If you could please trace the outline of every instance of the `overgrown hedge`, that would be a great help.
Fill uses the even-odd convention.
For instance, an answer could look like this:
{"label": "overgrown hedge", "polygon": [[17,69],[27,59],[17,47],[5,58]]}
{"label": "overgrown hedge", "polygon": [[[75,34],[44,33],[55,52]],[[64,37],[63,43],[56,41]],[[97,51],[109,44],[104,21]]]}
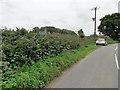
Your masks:
{"label": "overgrown hedge", "polygon": [[[60,58],[63,56],[61,56],[57,59],[47,59],[50,58],[55,57],[66,51],[73,50],[77,49],[83,46],[83,45],[87,45],[88,43],[92,43],[95,41],[94,40],[89,38],[89,39],[86,38],[82,39],[75,35],[68,35],[55,33],[51,34],[46,34],[42,35],[38,33],[35,33],[29,32],[25,29],[24,28],[18,29],[18,27],[16,31],[12,30],[3,30],[2,35],[2,63],[3,67],[2,72],[2,86],[4,87],[11,88],[29,88],[27,87],[32,88],[30,87],[37,88],[35,87],[40,88],[44,86],[51,80],[56,76],[58,76],[61,71],[62,70],[67,67],[71,65],[79,59],[74,58],[76,57],[72,58],[71,55],[75,53],[71,53],[70,56],[64,56],[63,55],[64,59]],[[74,60],[72,60],[70,62],[70,58]],[[52,66],[51,68],[51,64],[52,62]],[[25,69],[24,67],[25,65]]]}
{"label": "overgrown hedge", "polygon": [[87,42],[87,38],[85,41],[85,39],[83,40],[77,36],[73,35],[55,34],[49,34],[41,35],[38,33],[32,33],[27,32],[27,30],[23,28],[19,29],[16,30],[18,31],[10,30],[3,30],[2,35],[2,50],[3,74],[3,81],[9,80],[7,79],[10,78],[12,74],[16,73],[16,69],[19,67],[21,67],[25,64],[26,65],[31,66],[38,61],[44,62],[44,58],[45,59],[48,57],[53,57],[58,55],[64,51],[73,49],[77,49],[79,47],[85,42]]}
{"label": "overgrown hedge", "polygon": [[68,35],[76,35],[77,37],[77,34],[73,31],[66,29],[54,28],[56,27],[51,26],[48,26],[44,27],[40,27],[42,28],[36,27],[35,26],[31,32],[34,33],[39,33],[41,31],[46,31],[48,34],[48,32],[52,34],[52,33],[56,33]]}
{"label": "overgrown hedge", "polygon": [[78,37],[76,36],[65,35],[57,34],[45,34],[47,35],[34,34],[29,38],[31,34],[29,36],[29,33],[24,31],[24,34],[20,34],[23,33],[23,30],[20,31],[4,31],[2,35],[3,37],[3,47],[2,45],[3,58],[2,58],[4,62],[9,62],[10,66],[15,69],[18,66],[22,66],[24,64],[32,65],[34,63],[44,58],[44,56],[48,56],[51,57],[59,55],[62,51],[64,51],[72,49],[77,49],[84,41]]}
{"label": "overgrown hedge", "polygon": [[23,68],[18,68],[17,73],[12,75],[14,76],[10,78],[9,77],[8,81],[4,81],[2,84],[4,89],[5,88],[42,88],[47,85],[50,81],[54,79],[54,77],[56,77],[60,75],[62,71],[63,70],[68,67],[69,67],[76,62],[85,56],[92,51],[98,47],[99,46],[95,46],[92,42],[92,44],[83,45],[82,47],[76,50],[74,50],[66,51],[61,54],[57,56],[52,58],[48,58],[43,62],[40,61],[36,63],[30,67],[26,66],[21,67]]}

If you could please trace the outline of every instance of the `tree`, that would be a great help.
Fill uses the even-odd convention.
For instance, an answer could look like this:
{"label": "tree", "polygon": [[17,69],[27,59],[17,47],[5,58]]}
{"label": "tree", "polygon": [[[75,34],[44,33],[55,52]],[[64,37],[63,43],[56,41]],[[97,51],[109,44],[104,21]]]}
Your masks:
{"label": "tree", "polygon": [[80,38],[84,38],[85,37],[84,33],[82,29],[81,28],[78,32]]}
{"label": "tree", "polygon": [[28,33],[28,31],[24,28],[17,28],[16,35],[17,37],[19,35],[23,37],[27,35]]}
{"label": "tree", "polygon": [[97,35],[91,34],[90,37],[92,38],[96,37],[96,38],[100,37],[96,34]]}
{"label": "tree", "polygon": [[64,34],[73,35],[77,35],[75,32],[67,29],[64,29],[56,28],[52,26],[45,26],[47,27],[42,27],[41,26],[40,31],[44,31],[46,28],[46,31],[52,33],[50,34],[55,33]]}
{"label": "tree", "polygon": [[112,13],[114,14],[109,15],[111,14],[105,16],[101,19],[100,20],[101,22],[98,28],[99,30],[97,31],[101,32],[103,32],[101,33],[110,37],[115,40],[118,40],[119,39],[119,35],[118,35],[120,32],[120,13]]}
{"label": "tree", "polygon": [[37,33],[40,31],[39,27],[34,27],[32,30],[32,32]]}

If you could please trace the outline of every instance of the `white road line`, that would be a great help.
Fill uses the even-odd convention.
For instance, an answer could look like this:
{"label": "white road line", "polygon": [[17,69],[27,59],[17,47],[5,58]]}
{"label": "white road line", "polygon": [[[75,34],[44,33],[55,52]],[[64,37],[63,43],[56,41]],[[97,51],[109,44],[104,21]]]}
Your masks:
{"label": "white road line", "polygon": [[115,57],[117,68],[119,71],[119,66],[117,56],[115,53]]}
{"label": "white road line", "polygon": [[115,49],[116,51],[118,47],[116,47]]}

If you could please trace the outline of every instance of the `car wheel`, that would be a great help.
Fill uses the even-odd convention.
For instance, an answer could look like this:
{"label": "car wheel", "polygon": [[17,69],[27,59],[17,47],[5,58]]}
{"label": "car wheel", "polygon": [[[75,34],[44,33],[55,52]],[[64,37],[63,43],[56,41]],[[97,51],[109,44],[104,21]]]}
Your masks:
{"label": "car wheel", "polygon": [[103,46],[106,46],[106,44],[103,44]]}

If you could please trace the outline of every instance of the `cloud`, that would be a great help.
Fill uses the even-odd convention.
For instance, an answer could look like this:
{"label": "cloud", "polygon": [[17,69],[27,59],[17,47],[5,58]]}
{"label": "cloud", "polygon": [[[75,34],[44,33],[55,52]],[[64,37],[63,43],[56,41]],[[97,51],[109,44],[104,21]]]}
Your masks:
{"label": "cloud", "polygon": [[94,24],[92,20],[92,17],[94,17],[94,12],[90,10],[95,6],[99,6],[101,7],[97,12],[97,26],[100,24],[99,19],[103,17],[105,15],[111,13],[117,12],[117,4],[119,0],[110,1],[108,0],[91,0],[93,1],[85,0],[1,0],[0,3],[0,20],[1,26],[6,26],[10,28],[20,27],[24,27],[28,29],[30,29],[34,27],[35,26],[40,26],[38,27],[45,26],[55,26],[59,28],[63,28],[75,30],[81,29],[82,27],[86,35],[94,34],[93,33],[94,28],[93,26]]}

